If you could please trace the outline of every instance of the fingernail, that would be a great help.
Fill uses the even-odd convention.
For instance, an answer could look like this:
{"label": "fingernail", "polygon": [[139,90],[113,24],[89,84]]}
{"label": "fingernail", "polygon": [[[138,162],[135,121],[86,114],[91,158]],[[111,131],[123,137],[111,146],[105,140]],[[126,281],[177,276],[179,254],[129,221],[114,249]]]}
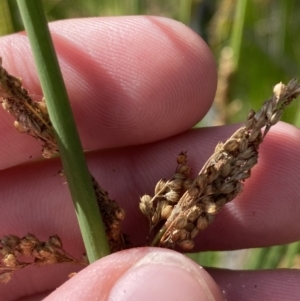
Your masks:
{"label": "fingernail", "polygon": [[126,301],[141,300],[145,301],[162,300],[187,300],[192,301],[207,300],[212,301],[216,300],[213,294],[210,290],[207,281],[210,277],[202,268],[183,255],[176,252],[166,251],[156,252],[150,252],[137,262],[125,273],[119,278],[110,292],[109,299],[115,301],[119,300]]}

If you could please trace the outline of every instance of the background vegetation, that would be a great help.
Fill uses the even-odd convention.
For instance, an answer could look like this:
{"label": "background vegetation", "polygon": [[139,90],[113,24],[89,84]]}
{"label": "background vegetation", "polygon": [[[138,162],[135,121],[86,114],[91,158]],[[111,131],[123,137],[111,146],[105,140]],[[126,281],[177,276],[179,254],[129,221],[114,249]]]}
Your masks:
{"label": "background vegetation", "polygon": [[[262,99],[270,97],[270,87],[280,81],[286,82],[295,76],[299,76],[300,56],[300,7],[295,0],[239,0],[136,0],[43,0],[44,5],[49,21],[78,17],[149,14],[164,16],[178,20],[186,24],[201,35],[210,46],[219,65],[219,84],[214,106],[204,120],[196,126],[225,124],[243,121],[250,108],[258,109],[261,104]],[[296,242],[292,244],[259,249],[254,249],[226,252],[207,252],[189,255],[203,265],[219,267],[257,269],[283,267],[300,267],[299,260],[300,243]],[[2,35],[21,30],[23,26],[17,8],[15,0],[0,0],[0,31]],[[300,127],[300,112],[299,103],[295,102],[285,112],[283,120]]]}

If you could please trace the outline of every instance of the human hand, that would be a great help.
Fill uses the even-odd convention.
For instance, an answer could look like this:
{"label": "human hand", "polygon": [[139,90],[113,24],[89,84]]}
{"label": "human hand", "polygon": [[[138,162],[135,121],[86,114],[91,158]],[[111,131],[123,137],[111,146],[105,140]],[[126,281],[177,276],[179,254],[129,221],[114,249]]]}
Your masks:
{"label": "human hand", "polygon": [[[186,131],[205,115],[213,100],[216,86],[216,70],[211,53],[199,37],[188,28],[172,20],[150,17],[124,17],[120,18],[100,18],[61,21],[51,24],[52,34],[84,148],[93,151],[87,154],[89,168],[100,184],[128,212],[124,224],[124,230],[136,245],[144,245],[147,232],[147,222],[138,209],[139,196],[152,192],[154,185],[161,178],[168,177],[173,173],[177,154],[187,149],[189,162],[196,174],[212,152],[217,142],[226,140],[236,129],[235,125]],[[297,300],[300,292],[298,284],[300,277],[298,271],[287,270],[242,272],[223,270],[208,270],[214,280],[195,263],[176,252],[153,248],[140,248],[113,254],[94,263],[64,284],[69,273],[78,271],[82,268],[71,265],[56,265],[38,268],[30,267],[17,272],[8,284],[0,286],[0,300],[40,300],[59,287],[47,300],[117,300],[222,300],[221,290],[228,300]],[[237,249],[286,243],[300,239],[299,214],[299,191],[297,186],[300,179],[298,153],[300,133],[295,127],[282,123],[273,128],[260,148],[259,164],[254,168],[251,178],[247,182],[243,193],[224,208],[211,226],[197,237],[195,251]],[[19,134],[12,126],[13,120],[3,109],[0,120],[1,139],[0,148],[1,187],[0,220],[1,236],[11,234],[23,236],[29,231],[42,240],[55,233],[60,236],[67,251],[79,259],[84,250],[68,188],[57,174],[61,166],[59,159],[36,161],[41,155],[41,146],[29,136]],[[27,39],[24,33],[1,38],[0,42],[4,67],[12,74],[22,77],[24,85],[32,94],[42,94]]]}

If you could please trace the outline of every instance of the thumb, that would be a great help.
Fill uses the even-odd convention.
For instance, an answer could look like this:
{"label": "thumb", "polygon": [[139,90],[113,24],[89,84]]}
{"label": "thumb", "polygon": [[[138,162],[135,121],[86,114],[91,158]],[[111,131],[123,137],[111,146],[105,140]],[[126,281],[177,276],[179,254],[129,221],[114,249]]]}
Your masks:
{"label": "thumb", "polygon": [[178,252],[164,249],[146,247],[127,250],[110,255],[92,264],[77,274],[51,294],[44,300],[48,301],[53,300],[70,300],[74,301],[79,300],[120,300],[124,301],[129,300],[152,300],[160,300],[217,301],[224,300],[217,285],[205,270],[194,262]]}

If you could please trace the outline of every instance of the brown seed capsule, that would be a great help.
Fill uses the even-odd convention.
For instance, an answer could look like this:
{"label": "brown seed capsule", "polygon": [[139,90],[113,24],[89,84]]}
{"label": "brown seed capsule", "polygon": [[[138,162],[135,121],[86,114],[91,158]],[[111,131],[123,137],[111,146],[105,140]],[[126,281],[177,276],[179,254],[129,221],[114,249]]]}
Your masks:
{"label": "brown seed capsule", "polygon": [[174,174],[173,177],[175,179],[186,179],[186,176],[178,172]]}
{"label": "brown seed capsule", "polygon": [[189,189],[188,192],[189,196],[192,198],[197,197],[199,194],[199,189],[195,187],[193,187]]}
{"label": "brown seed capsule", "polygon": [[193,206],[189,211],[187,214],[187,217],[188,221],[193,222],[198,218],[202,211],[198,206]]}
{"label": "brown seed capsule", "polygon": [[48,258],[52,256],[53,255],[50,249],[50,248],[43,246],[42,246],[37,249],[37,250],[39,254],[40,257],[44,258]]}
{"label": "brown seed capsule", "polygon": [[255,123],[255,119],[253,118],[249,119],[245,122],[245,127],[247,130],[252,129]]}
{"label": "brown seed capsule", "polygon": [[184,177],[188,177],[188,176],[190,172],[190,167],[187,165],[181,165],[179,168],[178,172],[181,173]]}
{"label": "brown seed capsule", "polygon": [[172,210],[173,210],[173,206],[169,205],[167,205],[167,204],[163,206],[161,212],[161,219],[165,219],[164,220],[168,219],[171,214]]}
{"label": "brown seed capsule", "polygon": [[261,132],[257,130],[258,131],[252,131],[249,138],[249,141],[252,142],[258,139],[262,136]]}
{"label": "brown seed capsule", "polygon": [[165,185],[166,183],[166,179],[162,179],[160,180],[159,180],[155,187],[155,195],[160,194],[158,193],[163,193],[164,191],[163,187],[164,188],[165,187],[166,189]]}
{"label": "brown seed capsule", "polygon": [[230,183],[226,183],[220,187],[219,188],[219,193],[226,194],[228,194],[235,190],[235,183],[229,182]]}
{"label": "brown seed capsule", "polygon": [[186,152],[182,152],[178,155],[177,159],[177,163],[180,164],[186,164],[187,162],[187,157]]}
{"label": "brown seed capsule", "polygon": [[43,148],[42,152],[42,156],[47,159],[51,158],[54,154],[53,150],[52,150],[48,148]]}
{"label": "brown seed capsule", "polygon": [[151,221],[153,225],[155,225],[159,222],[160,218],[160,214],[158,212],[154,212],[151,218]]}
{"label": "brown seed capsule", "polygon": [[43,97],[42,101],[36,102],[35,104],[37,108],[42,112],[40,113],[47,114],[48,114],[48,111],[45,100]]}
{"label": "brown seed capsule", "polygon": [[179,201],[180,197],[179,193],[174,191],[169,191],[171,192],[167,192],[164,196],[168,201],[177,203]]}
{"label": "brown seed capsule", "polygon": [[194,181],[191,179],[188,179],[184,180],[182,187],[183,189],[183,191],[185,191],[189,190],[192,186]]}
{"label": "brown seed capsule", "polygon": [[180,230],[178,229],[176,229],[171,232],[171,236],[172,242],[174,242],[178,241],[178,240],[180,236]]}
{"label": "brown seed capsule", "polygon": [[209,183],[213,182],[217,177],[218,179],[219,173],[219,171],[214,167],[216,166],[211,165],[207,167],[207,172],[206,170],[207,178],[207,179]]}
{"label": "brown seed capsule", "polygon": [[239,158],[242,159],[249,159],[254,153],[254,151],[252,147],[248,148],[244,151],[239,154]]}
{"label": "brown seed capsule", "polygon": [[271,117],[271,118],[269,122],[270,125],[275,125],[280,119],[283,113],[283,109],[278,109]]}
{"label": "brown seed capsule", "polygon": [[250,170],[243,172],[237,174],[233,176],[233,180],[240,181],[244,180],[250,177]]}
{"label": "brown seed capsule", "polygon": [[245,168],[243,168],[243,170],[250,169],[255,165],[257,164],[257,156],[254,156],[248,159],[246,165],[245,163]]}
{"label": "brown seed capsule", "polygon": [[281,82],[277,84],[276,84],[273,89],[273,92],[276,98],[281,99],[284,94],[285,92],[286,94],[286,86]]}
{"label": "brown seed capsule", "polygon": [[57,235],[52,235],[54,236],[50,236],[48,242],[51,245],[57,248],[61,249],[62,247],[62,243],[60,239]]}
{"label": "brown seed capsule", "polygon": [[217,209],[218,209],[216,204],[213,202],[209,203],[206,203],[205,206],[205,212],[209,213],[210,214],[215,214],[217,213]]}
{"label": "brown seed capsule", "polygon": [[151,197],[149,195],[145,195],[140,198],[140,200],[139,207],[141,211],[144,215],[149,216],[153,210],[153,204],[151,202]]}
{"label": "brown seed capsule", "polygon": [[204,194],[207,195],[212,195],[216,193],[217,192],[215,187],[212,185],[207,185],[204,191]]}
{"label": "brown seed capsule", "polygon": [[14,235],[6,235],[8,236],[4,236],[0,241],[0,244],[1,242],[2,246],[6,246],[12,248],[16,247],[19,243],[20,242],[20,238]]}
{"label": "brown seed capsule", "polygon": [[194,242],[191,240],[184,240],[178,243],[178,244],[181,248],[185,250],[189,250],[193,249],[194,245]]}
{"label": "brown seed capsule", "polygon": [[3,246],[5,247],[0,247],[0,253],[2,256],[6,256],[4,255],[15,253],[15,252],[16,251],[11,248],[7,246]]}
{"label": "brown seed capsule", "polygon": [[229,176],[231,172],[232,168],[233,167],[229,164],[225,164],[221,167],[220,172],[220,174],[225,178]]}
{"label": "brown seed capsule", "polygon": [[6,254],[2,260],[3,265],[6,267],[11,268],[15,268],[18,264],[18,262],[14,254],[7,254],[7,256]]}
{"label": "brown seed capsule", "polygon": [[209,222],[206,217],[202,216],[200,216],[197,221],[197,227],[199,230],[203,230],[206,229],[209,224]]}
{"label": "brown seed capsule", "polygon": [[184,240],[188,238],[190,234],[190,232],[185,229],[181,229],[180,231],[179,229],[179,240]]}
{"label": "brown seed capsule", "polygon": [[17,129],[20,133],[24,133],[28,131],[29,130],[22,125],[22,124],[17,121],[14,121],[14,124],[13,124],[16,130]]}
{"label": "brown seed capsule", "polygon": [[245,159],[241,159],[237,158],[239,159],[234,160],[234,165],[239,167],[240,166],[244,165],[246,162],[246,160]]}
{"label": "brown seed capsule", "polygon": [[115,217],[119,220],[121,221],[125,219],[126,212],[125,211],[123,208],[118,208],[115,213]]}
{"label": "brown seed capsule", "polygon": [[230,152],[234,152],[239,149],[239,144],[237,140],[236,139],[233,139],[226,141],[223,147],[225,151]]}
{"label": "brown seed capsule", "polygon": [[183,180],[181,179],[175,179],[170,181],[169,181],[167,185],[171,190],[179,190],[181,189],[183,184]]}
{"label": "brown seed capsule", "polygon": [[19,248],[21,253],[26,256],[30,256],[34,247],[34,244],[29,240],[25,238],[22,238],[19,244]]}
{"label": "brown seed capsule", "polygon": [[181,229],[185,228],[188,222],[186,217],[184,216],[181,216],[177,217],[174,223],[174,227],[177,229]]}

